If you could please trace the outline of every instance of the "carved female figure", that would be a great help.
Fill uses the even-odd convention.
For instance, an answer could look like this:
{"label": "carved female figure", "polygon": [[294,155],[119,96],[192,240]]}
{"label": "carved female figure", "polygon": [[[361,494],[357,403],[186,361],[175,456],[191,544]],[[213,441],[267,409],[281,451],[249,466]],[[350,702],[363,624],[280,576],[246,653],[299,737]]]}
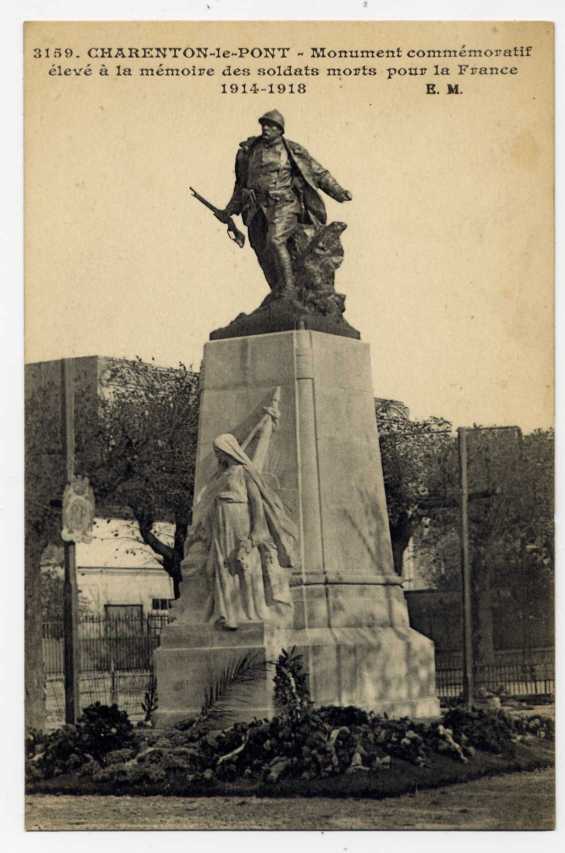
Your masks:
{"label": "carved female figure", "polygon": [[[296,527],[286,512],[279,497],[268,484],[232,434],[222,434],[213,443],[219,468],[197,503],[192,531],[187,543],[183,568],[191,574],[203,568],[206,578],[208,591],[204,619],[227,629],[237,629],[242,622],[283,621],[291,606],[288,571],[295,563],[294,549],[297,537]],[[200,546],[205,565],[194,566],[194,554]]]}

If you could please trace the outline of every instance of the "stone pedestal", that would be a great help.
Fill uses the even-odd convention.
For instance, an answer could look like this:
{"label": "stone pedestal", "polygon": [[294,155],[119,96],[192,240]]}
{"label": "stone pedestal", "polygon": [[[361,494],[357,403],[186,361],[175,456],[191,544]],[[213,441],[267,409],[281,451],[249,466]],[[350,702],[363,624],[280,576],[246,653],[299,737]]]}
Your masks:
{"label": "stone pedestal", "polygon": [[[242,439],[279,387],[281,416],[278,428],[272,435],[265,473],[299,528],[301,560],[290,577],[293,605],[284,624],[245,623],[232,632],[204,623],[198,578],[187,578],[155,657],[159,694],[158,726],[198,713],[208,686],[229,664],[248,652],[265,661],[275,661],[282,648],[298,647],[309,673],[312,698],[318,704],[356,705],[394,716],[434,717],[440,710],[435,691],[434,643],[409,627],[407,608],[400,579],[394,574],[373,397],[368,344],[308,329],[213,341],[205,346],[195,494],[199,494],[216,466],[211,444],[219,434],[229,432]],[[272,714],[272,670],[229,698],[230,709],[241,718]]]}

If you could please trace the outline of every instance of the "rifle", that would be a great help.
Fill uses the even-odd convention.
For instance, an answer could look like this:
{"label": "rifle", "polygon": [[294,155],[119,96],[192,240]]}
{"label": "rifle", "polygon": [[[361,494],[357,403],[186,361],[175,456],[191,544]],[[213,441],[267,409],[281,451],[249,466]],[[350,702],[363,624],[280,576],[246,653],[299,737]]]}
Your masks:
{"label": "rifle", "polygon": [[238,247],[243,248],[245,241],[245,236],[236,226],[231,216],[225,219],[221,211],[205,198],[201,195],[193,188],[189,186],[189,189],[194,197],[210,210],[218,220],[227,225],[227,230],[229,238],[236,243]]}

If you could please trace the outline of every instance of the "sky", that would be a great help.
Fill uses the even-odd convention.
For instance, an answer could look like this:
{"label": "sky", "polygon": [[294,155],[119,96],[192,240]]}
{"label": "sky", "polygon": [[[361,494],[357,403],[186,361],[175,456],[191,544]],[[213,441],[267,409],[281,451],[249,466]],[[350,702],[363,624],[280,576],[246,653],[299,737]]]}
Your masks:
{"label": "sky", "polygon": [[[241,251],[228,240],[224,227],[188,194],[189,184],[222,207],[232,192],[234,159],[239,141],[258,132],[257,116],[275,107],[285,113],[288,137],[303,144],[353,195],[353,202],[343,206],[326,197],[329,218],[346,221],[344,262],[336,277],[336,289],[346,294],[346,317],[371,347],[374,396],[404,400],[414,417],[443,416],[457,425],[517,424],[526,430],[552,424],[553,146],[550,25],[539,24],[394,24],[306,24],[293,24],[133,24],[31,24],[26,32],[26,362],[78,355],[140,356],[167,366],[181,362],[198,367],[209,332],[256,308],[268,291],[250,246]],[[221,94],[221,79],[99,77],[97,60],[92,78],[49,76],[53,60],[32,58],[34,47],[72,44],[80,68],[89,47],[135,45],[288,45],[307,54],[311,45],[408,48],[533,45],[532,57],[519,61],[516,77],[459,79],[462,95],[426,97],[424,83],[413,76],[387,78],[386,63],[376,61],[377,78],[309,79],[307,95]],[[261,61],[236,61],[255,70]]]}

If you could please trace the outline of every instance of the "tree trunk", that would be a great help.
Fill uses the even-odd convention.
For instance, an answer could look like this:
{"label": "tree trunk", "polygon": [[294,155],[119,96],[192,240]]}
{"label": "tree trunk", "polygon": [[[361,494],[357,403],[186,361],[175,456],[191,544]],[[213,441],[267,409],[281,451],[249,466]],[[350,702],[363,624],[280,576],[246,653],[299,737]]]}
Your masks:
{"label": "tree trunk", "polygon": [[25,585],[24,589],[25,625],[25,726],[26,732],[32,729],[44,729],[46,717],[46,693],[45,672],[43,656],[41,589],[40,571],[41,556],[46,544],[31,526],[26,525],[25,546]]}
{"label": "tree trunk", "polygon": [[180,596],[180,589],[182,581],[181,563],[182,559],[174,550],[170,557],[163,557],[163,567],[172,579],[173,584],[174,597],[176,601]]}
{"label": "tree trunk", "polygon": [[174,546],[172,547],[162,542],[153,532],[153,512],[132,505],[132,510],[138,526],[143,542],[150,547],[162,560],[163,567],[172,580],[175,601],[180,597],[180,588],[182,581],[181,563],[184,555],[184,545],[188,525],[188,521],[184,519],[175,522]]}
{"label": "tree trunk", "polygon": [[402,513],[396,523],[389,525],[391,540],[394,570],[401,578],[403,574],[403,558],[413,533],[413,528],[411,519],[408,513]]}

